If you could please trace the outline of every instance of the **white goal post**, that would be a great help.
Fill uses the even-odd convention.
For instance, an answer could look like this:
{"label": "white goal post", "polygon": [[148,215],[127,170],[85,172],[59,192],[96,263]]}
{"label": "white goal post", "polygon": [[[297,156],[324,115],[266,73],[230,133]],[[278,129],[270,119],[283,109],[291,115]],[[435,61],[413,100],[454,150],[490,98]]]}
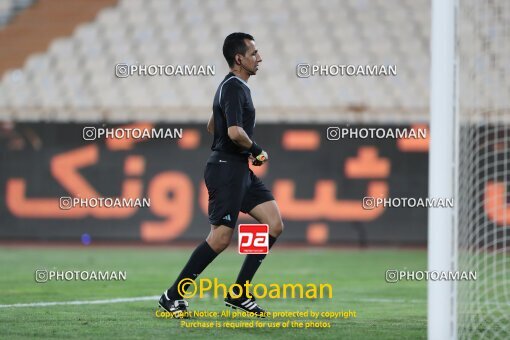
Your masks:
{"label": "white goal post", "polygon": [[430,133],[431,139],[429,163],[429,197],[454,197],[454,209],[429,209],[428,232],[428,271],[443,271],[476,272],[476,280],[464,281],[428,281],[428,339],[510,339],[510,0],[433,0],[431,28],[431,93],[430,104],[431,114]]}
{"label": "white goal post", "polygon": [[[430,109],[431,113],[430,128],[429,175],[429,197],[442,197],[449,198],[454,197],[455,133],[455,81],[456,77],[455,60],[455,0],[432,0],[431,39],[431,72]],[[438,209],[430,208],[428,212],[428,271],[454,271],[454,208],[446,208]],[[455,339],[454,293],[453,282],[449,281],[428,281],[428,340]]]}

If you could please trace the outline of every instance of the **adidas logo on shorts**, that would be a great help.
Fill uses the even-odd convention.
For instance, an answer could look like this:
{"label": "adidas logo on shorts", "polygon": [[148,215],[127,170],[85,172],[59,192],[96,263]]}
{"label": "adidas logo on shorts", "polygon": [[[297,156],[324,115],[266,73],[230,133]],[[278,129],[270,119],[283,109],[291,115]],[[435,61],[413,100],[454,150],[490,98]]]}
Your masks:
{"label": "adidas logo on shorts", "polygon": [[225,215],[222,219],[224,220],[231,221],[231,219],[230,214]]}

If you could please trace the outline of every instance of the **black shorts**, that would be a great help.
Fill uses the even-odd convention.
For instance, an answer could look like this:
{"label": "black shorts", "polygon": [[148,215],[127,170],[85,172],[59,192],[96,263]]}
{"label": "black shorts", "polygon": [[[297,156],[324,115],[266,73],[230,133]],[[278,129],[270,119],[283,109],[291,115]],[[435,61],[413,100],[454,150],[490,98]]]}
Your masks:
{"label": "black shorts", "polygon": [[213,151],[207,163],[204,174],[205,183],[208,190],[209,197],[208,210],[210,224],[215,225],[225,225],[234,229],[238,218],[239,210],[246,214],[256,206],[267,201],[275,200],[273,196],[258,177],[249,168],[247,156],[237,155]]}

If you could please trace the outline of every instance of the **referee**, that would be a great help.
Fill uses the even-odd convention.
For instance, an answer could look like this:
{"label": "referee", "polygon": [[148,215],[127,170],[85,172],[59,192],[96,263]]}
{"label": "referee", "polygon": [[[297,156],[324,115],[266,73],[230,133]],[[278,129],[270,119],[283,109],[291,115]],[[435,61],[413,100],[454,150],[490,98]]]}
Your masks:
{"label": "referee", "polygon": [[[249,78],[257,73],[259,64],[262,60],[259,54],[253,37],[245,33],[232,33],[226,37],[223,47],[223,54],[230,68],[230,72],[219,85],[214,98],[213,111],[207,126],[208,131],[214,135],[211,154],[206,165],[204,176],[209,196],[208,212],[211,229],[205,241],[196,248],[175,282],[160,298],[159,305],[176,317],[186,317],[188,304],[181,295],[177,288],[180,281],[184,279],[194,279],[230,244],[240,211],[249,214],[260,223],[269,225],[269,248],[273,245],[283,229],[283,224],[279,210],[272,194],[249,168],[248,161],[257,166],[262,166],[268,159],[268,153],[252,140],[255,124],[255,111],[248,82]],[[266,254],[248,254],[237,277],[236,283],[242,286],[247,282],[251,282]],[[233,298],[229,295],[225,300],[227,306],[254,313],[262,316],[265,311],[257,305],[254,297],[248,298],[246,292],[241,292],[241,298]]]}

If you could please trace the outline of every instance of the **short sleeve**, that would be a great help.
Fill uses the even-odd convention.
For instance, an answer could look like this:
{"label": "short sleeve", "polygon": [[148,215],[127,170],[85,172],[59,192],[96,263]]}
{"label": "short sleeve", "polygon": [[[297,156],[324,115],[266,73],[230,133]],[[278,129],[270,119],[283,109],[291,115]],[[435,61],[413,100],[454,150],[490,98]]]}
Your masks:
{"label": "short sleeve", "polygon": [[221,98],[220,104],[225,114],[227,123],[227,127],[236,126],[243,126],[243,108],[245,101],[245,94],[242,88],[238,86],[229,86],[222,89]]}

